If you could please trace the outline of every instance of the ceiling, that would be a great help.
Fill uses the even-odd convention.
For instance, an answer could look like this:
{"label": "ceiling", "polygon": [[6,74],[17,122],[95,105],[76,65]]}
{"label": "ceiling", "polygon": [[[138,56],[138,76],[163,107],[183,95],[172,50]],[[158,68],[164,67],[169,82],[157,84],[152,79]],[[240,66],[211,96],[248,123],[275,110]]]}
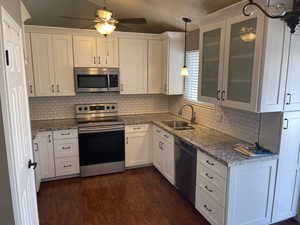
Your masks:
{"label": "ceiling", "polygon": [[[183,31],[184,25],[181,19],[183,17],[190,17],[193,21],[188,30],[193,30],[197,28],[198,22],[201,16],[240,1],[241,0],[107,0],[106,3],[107,8],[113,11],[114,15],[118,18],[145,17],[147,20],[148,24],[144,25],[125,25],[128,27],[128,31],[135,32],[160,33],[166,31]],[[104,0],[22,0],[32,17],[26,24],[48,26],[54,26],[76,28],[92,28],[92,24],[84,21],[61,19],[60,16],[67,16],[89,18],[94,18],[96,9],[100,8],[104,6]]]}

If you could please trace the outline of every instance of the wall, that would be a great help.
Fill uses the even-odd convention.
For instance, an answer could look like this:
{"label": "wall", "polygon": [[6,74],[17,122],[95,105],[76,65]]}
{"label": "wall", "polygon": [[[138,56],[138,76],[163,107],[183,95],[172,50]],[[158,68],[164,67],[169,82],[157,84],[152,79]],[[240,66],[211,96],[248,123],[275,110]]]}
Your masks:
{"label": "wall", "polygon": [[74,118],[74,104],[99,103],[118,103],[119,113],[123,115],[128,114],[156,113],[161,113],[168,112],[168,97],[163,95],[122,95],[110,93],[104,94],[81,94],[77,96],[71,97],[48,97],[30,98],[30,103],[31,119],[34,120],[60,119],[69,118]]}
{"label": "wall", "polygon": [[[194,106],[196,113],[196,122],[203,125],[217,130],[228,134],[234,137],[253,143],[258,141],[259,126],[259,122],[260,118],[259,114],[248,112],[231,109],[217,106],[215,107],[211,105],[205,105],[195,104]],[[180,107],[184,104],[189,102],[184,101],[182,96],[173,96],[169,98],[169,111],[174,114],[177,114]],[[183,113],[183,117],[190,119],[191,114],[191,110],[188,108],[186,108]]]}
{"label": "wall", "polygon": [[[0,217],[0,221],[1,225],[13,225],[15,224],[13,215],[12,202],[10,188],[9,175],[7,161],[6,147],[5,140],[5,136],[3,124],[2,110],[1,101],[1,96],[0,98]],[[9,14],[15,19],[15,21],[21,24],[20,5],[19,0],[0,0],[0,7],[4,7]],[[3,65],[4,59],[2,54],[0,54],[0,68],[4,68]],[[3,43],[0,37],[0,52],[3,52]],[[2,37],[2,27],[0,24],[0,36]],[[3,76],[2,69],[0,72],[0,76]]]}

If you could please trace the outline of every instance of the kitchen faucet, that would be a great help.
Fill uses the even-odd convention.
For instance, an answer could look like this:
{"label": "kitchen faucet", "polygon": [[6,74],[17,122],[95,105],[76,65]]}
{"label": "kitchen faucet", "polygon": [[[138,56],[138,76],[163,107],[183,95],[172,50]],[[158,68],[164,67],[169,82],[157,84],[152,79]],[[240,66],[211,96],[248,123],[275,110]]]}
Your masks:
{"label": "kitchen faucet", "polygon": [[191,123],[194,124],[196,120],[196,115],[194,111],[194,107],[190,104],[184,104],[180,109],[178,112],[178,113],[181,117],[183,113],[183,109],[187,106],[191,108],[192,112],[191,119]]}

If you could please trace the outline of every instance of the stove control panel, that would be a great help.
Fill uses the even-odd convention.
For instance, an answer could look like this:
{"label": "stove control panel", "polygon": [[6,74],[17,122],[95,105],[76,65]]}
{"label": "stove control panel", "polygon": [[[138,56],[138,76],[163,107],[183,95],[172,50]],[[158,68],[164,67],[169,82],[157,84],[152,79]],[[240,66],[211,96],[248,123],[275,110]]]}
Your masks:
{"label": "stove control panel", "polygon": [[94,114],[111,113],[117,113],[118,111],[117,103],[105,103],[101,104],[84,104],[76,105],[75,108],[76,114]]}

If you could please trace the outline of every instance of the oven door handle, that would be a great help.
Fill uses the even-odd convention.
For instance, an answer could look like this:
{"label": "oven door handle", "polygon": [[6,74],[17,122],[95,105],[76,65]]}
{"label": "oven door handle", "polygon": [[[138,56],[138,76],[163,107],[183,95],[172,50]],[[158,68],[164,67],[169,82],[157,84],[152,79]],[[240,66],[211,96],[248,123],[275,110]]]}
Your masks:
{"label": "oven door handle", "polygon": [[124,126],[115,126],[113,127],[93,127],[79,128],[79,134],[98,133],[110,132],[117,131],[122,131],[124,130]]}

